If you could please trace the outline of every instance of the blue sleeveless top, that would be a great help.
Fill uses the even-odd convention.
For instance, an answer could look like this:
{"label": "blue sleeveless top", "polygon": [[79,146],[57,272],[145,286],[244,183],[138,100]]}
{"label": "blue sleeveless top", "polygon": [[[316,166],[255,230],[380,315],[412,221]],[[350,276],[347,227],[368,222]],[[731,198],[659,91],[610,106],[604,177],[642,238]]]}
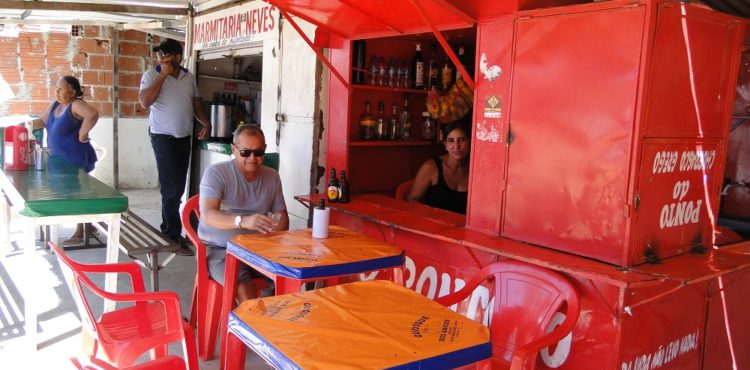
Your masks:
{"label": "blue sleeveless top", "polygon": [[462,192],[451,189],[444,180],[442,162],[438,157],[433,158],[437,166],[438,172],[438,182],[434,185],[429,186],[424,196],[424,204],[432,207],[444,209],[458,213],[465,214],[467,207],[467,199],[468,192]]}
{"label": "blue sleeveless top", "polygon": [[93,147],[90,143],[81,143],[79,140],[79,131],[82,125],[82,120],[75,118],[71,111],[72,107],[72,102],[59,117],[55,117],[55,111],[60,102],[55,102],[49,115],[46,125],[48,135],[47,141],[51,155],[60,156],[64,158],[72,164],[88,172],[94,169],[97,157]]}

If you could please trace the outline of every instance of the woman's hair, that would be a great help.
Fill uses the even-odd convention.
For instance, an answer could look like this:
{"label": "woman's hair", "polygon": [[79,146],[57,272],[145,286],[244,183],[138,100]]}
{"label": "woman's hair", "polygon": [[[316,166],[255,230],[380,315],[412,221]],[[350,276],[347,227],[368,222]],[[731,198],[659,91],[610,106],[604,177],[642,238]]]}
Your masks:
{"label": "woman's hair", "polygon": [[466,134],[467,138],[471,139],[471,115],[467,115],[462,118],[458,120],[450,122],[442,127],[443,141],[445,141],[451,132],[456,129],[460,129]]}
{"label": "woman's hair", "polygon": [[68,75],[61,77],[74,89],[76,97],[79,98],[83,96],[83,88],[77,78],[73,76]]}

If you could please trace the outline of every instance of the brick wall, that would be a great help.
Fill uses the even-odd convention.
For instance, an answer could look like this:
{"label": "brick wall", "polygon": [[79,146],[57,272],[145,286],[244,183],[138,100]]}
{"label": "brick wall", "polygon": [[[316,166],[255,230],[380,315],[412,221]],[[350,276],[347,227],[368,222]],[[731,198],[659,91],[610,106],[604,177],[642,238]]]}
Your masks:
{"label": "brick wall", "polygon": [[0,115],[24,115],[39,116],[55,97],[55,86],[61,76],[72,75],[79,79],[84,88],[84,100],[99,110],[101,117],[111,117],[113,113],[114,89],[114,65],[113,32],[119,32],[119,56],[117,61],[119,72],[116,77],[119,85],[120,117],[146,117],[147,113],[138,102],[138,89],[142,73],[154,63],[151,53],[152,45],[160,42],[158,37],[149,38],[146,33],[134,30],[118,31],[112,27],[88,26],[83,27],[83,37],[71,37],[69,32],[41,32],[20,26],[18,37],[0,37],[0,77],[10,86],[16,97],[0,105]]}

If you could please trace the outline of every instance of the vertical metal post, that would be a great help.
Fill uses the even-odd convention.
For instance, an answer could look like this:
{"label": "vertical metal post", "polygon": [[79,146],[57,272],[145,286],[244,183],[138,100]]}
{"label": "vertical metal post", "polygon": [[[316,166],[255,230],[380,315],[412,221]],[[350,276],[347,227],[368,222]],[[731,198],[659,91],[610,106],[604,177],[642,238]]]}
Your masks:
{"label": "vertical metal post", "polygon": [[119,191],[119,122],[120,110],[119,87],[119,80],[118,76],[119,72],[119,67],[118,63],[119,55],[119,34],[120,30],[112,26],[113,34],[113,91],[114,95],[113,99],[112,130],[112,138],[113,144],[112,148],[113,164],[113,187]]}

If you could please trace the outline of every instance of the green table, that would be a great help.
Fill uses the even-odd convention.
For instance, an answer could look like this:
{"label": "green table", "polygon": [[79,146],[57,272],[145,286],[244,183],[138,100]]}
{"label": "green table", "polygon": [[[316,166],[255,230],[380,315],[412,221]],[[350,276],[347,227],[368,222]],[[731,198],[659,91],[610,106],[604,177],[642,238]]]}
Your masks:
{"label": "green table", "polygon": [[[35,228],[41,225],[55,225],[63,223],[76,223],[105,221],[109,223],[109,231],[107,235],[107,263],[115,263],[118,259],[120,216],[128,207],[128,197],[74,166],[62,158],[53,156],[49,158],[47,170],[37,172],[33,166],[26,171],[0,171],[0,189],[4,195],[0,194],[0,222],[2,241],[6,248],[10,247],[9,233],[10,211],[11,207],[17,210],[24,220],[25,236],[23,240],[25,257],[29,265],[25,270],[27,274],[21,283],[27,286],[22,291],[25,302],[25,322],[26,336],[36,350],[36,338],[37,317],[34,304],[35,278],[34,274],[42,271],[33,267],[36,260],[32,257],[35,251]],[[116,292],[117,274],[107,274],[105,281],[105,290]],[[105,302],[105,312],[114,308],[114,302]],[[0,257],[6,256],[4,251]]]}

